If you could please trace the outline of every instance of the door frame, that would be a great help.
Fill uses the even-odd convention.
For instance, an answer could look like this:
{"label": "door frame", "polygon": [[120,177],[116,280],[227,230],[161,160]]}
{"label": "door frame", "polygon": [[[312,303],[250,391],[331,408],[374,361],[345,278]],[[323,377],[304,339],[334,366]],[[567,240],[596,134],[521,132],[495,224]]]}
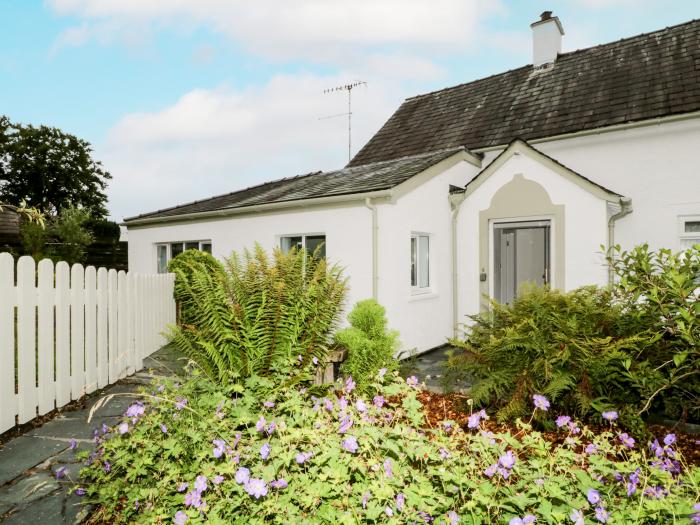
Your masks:
{"label": "door frame", "polygon": [[552,255],[556,254],[556,223],[554,215],[538,215],[534,216],[509,217],[489,219],[488,228],[489,263],[488,270],[489,279],[488,283],[489,295],[490,298],[495,298],[495,248],[494,243],[496,225],[501,224],[537,222],[549,221],[549,245],[548,243],[549,269],[548,282],[551,287],[556,281],[556,257]]}

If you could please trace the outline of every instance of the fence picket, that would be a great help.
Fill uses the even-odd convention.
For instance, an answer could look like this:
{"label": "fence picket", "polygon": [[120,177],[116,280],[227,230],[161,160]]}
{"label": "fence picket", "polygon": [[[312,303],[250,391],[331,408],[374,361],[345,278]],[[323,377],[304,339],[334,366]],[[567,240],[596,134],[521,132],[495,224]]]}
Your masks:
{"label": "fence picket", "polygon": [[15,424],[15,418],[17,411],[17,402],[15,392],[15,356],[14,347],[16,291],[14,285],[14,259],[9,253],[0,253],[0,362],[3,366],[0,366],[0,433],[12,428]]}
{"label": "fence picket", "polygon": [[96,320],[97,314],[96,296],[97,292],[96,287],[96,270],[94,266],[88,266],[85,270],[85,378],[86,376],[85,384],[86,392],[91,393],[97,389],[97,324]]}
{"label": "fence picket", "polygon": [[39,396],[38,402],[39,410],[39,415],[43,415],[55,408],[55,399],[56,395],[54,373],[54,341],[55,337],[54,324],[54,307],[55,303],[54,290],[54,266],[52,260],[44,259],[38,263],[38,291],[37,326],[42,328],[38,331],[38,350],[37,354],[38,364],[37,368]]}
{"label": "fence picket", "polygon": [[18,259],[17,270],[18,299],[17,320],[17,337],[18,419],[19,424],[25,423],[36,417],[37,403],[36,372],[36,312],[35,263],[33,258],[29,256],[23,256]]}
{"label": "fence picket", "polygon": [[10,429],[17,423],[21,424],[50,411],[142,368],[144,359],[164,344],[167,326],[175,321],[174,275],[141,275],[91,267],[83,268],[79,263],[70,267],[63,260],[55,265],[49,260],[42,260],[37,266],[31,257],[25,256],[16,261],[8,254],[0,252],[0,433]]}

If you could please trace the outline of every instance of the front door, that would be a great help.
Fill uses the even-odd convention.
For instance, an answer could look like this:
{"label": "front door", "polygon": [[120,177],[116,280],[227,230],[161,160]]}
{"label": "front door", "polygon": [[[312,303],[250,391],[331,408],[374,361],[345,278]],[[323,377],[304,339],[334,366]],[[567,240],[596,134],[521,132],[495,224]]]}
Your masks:
{"label": "front door", "polygon": [[541,286],[549,283],[550,269],[550,221],[529,221],[513,223],[494,223],[494,283],[495,299],[504,304],[510,304],[516,296],[519,288],[523,283],[528,282]]}

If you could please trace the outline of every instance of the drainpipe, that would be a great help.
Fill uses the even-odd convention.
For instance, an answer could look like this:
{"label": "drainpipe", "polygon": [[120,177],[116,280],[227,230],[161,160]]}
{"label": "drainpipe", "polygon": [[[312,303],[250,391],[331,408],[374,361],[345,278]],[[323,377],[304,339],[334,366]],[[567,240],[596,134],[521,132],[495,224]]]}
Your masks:
{"label": "drainpipe", "polygon": [[452,267],[452,300],[453,334],[455,338],[459,335],[458,324],[458,279],[457,256],[457,221],[462,202],[466,199],[466,195],[463,191],[462,193],[449,194],[449,199],[451,211],[451,245]]}
{"label": "drainpipe", "polygon": [[365,198],[365,206],[371,211],[372,231],[372,297],[375,301],[378,300],[378,283],[379,279],[378,272],[378,218],[376,205],[372,203],[372,198]]}
{"label": "drainpipe", "polygon": [[[609,255],[615,244],[614,231],[615,233],[615,222],[620,219],[628,215],[633,211],[631,199],[624,197],[620,197],[620,211],[611,216],[608,221],[608,253]],[[610,286],[614,283],[614,272],[612,266],[609,266],[608,271],[608,280]]]}

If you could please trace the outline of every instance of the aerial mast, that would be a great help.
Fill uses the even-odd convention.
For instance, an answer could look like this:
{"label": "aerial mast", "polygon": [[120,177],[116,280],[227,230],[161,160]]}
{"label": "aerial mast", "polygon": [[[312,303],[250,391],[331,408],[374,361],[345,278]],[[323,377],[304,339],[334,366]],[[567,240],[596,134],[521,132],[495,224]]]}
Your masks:
{"label": "aerial mast", "polygon": [[348,112],[321,118],[323,119],[334,118],[342,116],[347,116],[348,122],[348,163],[351,159],[352,143],[352,90],[360,86],[367,85],[367,83],[363,81],[356,81],[351,83],[324,90],[324,93],[328,93],[340,91],[346,91],[348,96]]}

